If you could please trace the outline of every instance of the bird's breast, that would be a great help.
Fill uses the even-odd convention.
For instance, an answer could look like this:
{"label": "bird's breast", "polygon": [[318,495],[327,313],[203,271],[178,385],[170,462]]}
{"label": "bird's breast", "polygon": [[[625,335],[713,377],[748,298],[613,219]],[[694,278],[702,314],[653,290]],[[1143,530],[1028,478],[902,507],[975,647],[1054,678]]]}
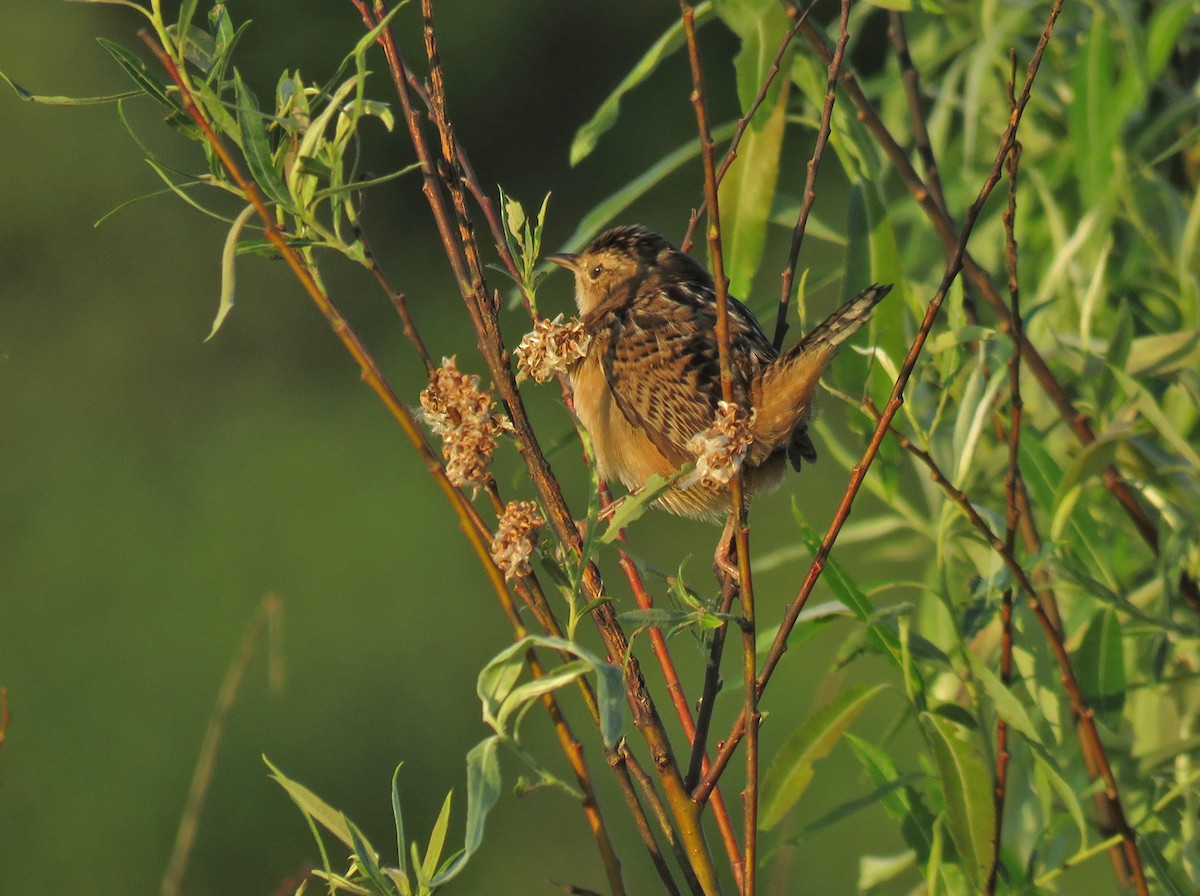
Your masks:
{"label": "bird's breast", "polygon": [[667,459],[654,444],[643,427],[633,425],[622,412],[609,386],[598,358],[592,354],[575,365],[570,374],[576,413],[591,437],[598,471],[605,480],[617,479],[628,489],[640,488],[652,475],[668,476],[679,467]]}

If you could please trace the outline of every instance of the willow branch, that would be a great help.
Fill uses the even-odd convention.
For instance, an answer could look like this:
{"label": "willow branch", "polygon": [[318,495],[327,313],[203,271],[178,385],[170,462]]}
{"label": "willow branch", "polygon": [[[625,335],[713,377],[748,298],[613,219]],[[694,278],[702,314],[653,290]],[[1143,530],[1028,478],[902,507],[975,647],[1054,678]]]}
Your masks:
{"label": "willow branch", "polygon": [[[736,543],[739,589],[743,613],[739,623],[742,632],[744,695],[743,714],[747,721],[747,774],[744,792],[744,870],[741,893],[751,896],[757,892],[758,744],[759,713],[756,681],[755,606],[749,554],[749,530],[745,520],[747,510],[742,472],[740,467],[730,482],[731,505],[727,532],[731,527]],[[708,210],[706,231],[716,295],[716,335],[722,396],[727,404],[735,402],[728,311],[728,279],[725,275],[721,239],[717,176],[713,142],[709,126],[704,93],[704,80],[692,6],[680,0],[693,85],[691,100],[695,111],[704,173],[704,188]],[[692,747],[703,749],[705,744],[697,738]],[[724,535],[717,551],[725,551]]]}
{"label": "willow branch", "polygon": [[[1015,542],[1019,523],[1018,482],[1020,478],[1019,454],[1023,406],[1020,388],[1020,360],[1019,341],[1023,332],[1018,271],[1018,245],[1015,233],[1016,208],[1021,145],[1018,141],[1007,159],[1008,189],[1007,205],[1003,215],[1006,265],[1012,323],[1013,352],[1009,362],[1009,400],[1011,417],[1008,436],[1008,463],[1005,477],[1006,513],[1004,544],[1007,552],[1015,557]],[[1007,720],[998,715],[996,723],[996,743],[993,785],[994,838],[990,865],[984,889],[985,896],[993,896],[1000,867],[1009,760]],[[1000,679],[1009,688],[1012,680],[1013,648],[1013,590],[1010,586],[1003,592],[1001,608],[1001,638]],[[1015,106],[1016,53],[1010,50],[1011,73],[1009,82],[1010,108]],[[898,14],[893,14],[894,28],[900,31],[900,47],[907,53],[903,38],[902,23]]]}

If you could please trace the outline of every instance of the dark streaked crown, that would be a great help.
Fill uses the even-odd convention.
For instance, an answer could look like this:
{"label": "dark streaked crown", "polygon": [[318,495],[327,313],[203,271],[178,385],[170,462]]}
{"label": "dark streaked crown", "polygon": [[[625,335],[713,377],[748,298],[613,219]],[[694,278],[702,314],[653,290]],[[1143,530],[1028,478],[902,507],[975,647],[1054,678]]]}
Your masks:
{"label": "dark streaked crown", "polygon": [[584,250],[583,257],[601,257],[605,255],[622,255],[643,271],[652,270],[667,282],[684,281],[711,288],[711,277],[697,261],[684,253],[663,236],[641,225],[622,225],[603,232]]}

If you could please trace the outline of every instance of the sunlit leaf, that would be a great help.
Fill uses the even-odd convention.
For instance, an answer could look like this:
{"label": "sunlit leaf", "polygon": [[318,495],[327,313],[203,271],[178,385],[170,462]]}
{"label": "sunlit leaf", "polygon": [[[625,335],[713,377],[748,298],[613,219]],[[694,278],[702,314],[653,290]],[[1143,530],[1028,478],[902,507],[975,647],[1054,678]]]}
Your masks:
{"label": "sunlit leaf", "polygon": [[221,275],[221,287],[219,307],[210,332],[205,342],[213,338],[232,309],[235,301],[236,271],[235,261],[238,242],[242,228],[255,212],[254,205],[249,205],[235,219],[226,237],[222,254]]}
{"label": "sunlit leaf", "polygon": [[[591,153],[601,136],[617,122],[621,99],[648,78],[663,60],[676,52],[684,45],[685,37],[682,20],[676,20],[650,48],[602,104],[590,120],[577,130],[570,149],[570,165],[574,167]],[[701,2],[694,9],[694,21],[698,27],[711,17],[712,7],[711,2]]]}
{"label": "sunlit leaf", "polygon": [[814,712],[790,735],[773,759],[763,780],[759,822],[760,828],[769,829],[777,825],[802,796],[813,777],[815,764],[829,753],[845,731],[872,698],[882,691],[887,685],[866,686],[860,685],[848,689]]}
{"label": "sunlit leaf", "polygon": [[1073,656],[1077,677],[1090,707],[1109,727],[1117,728],[1123,707],[1126,687],[1125,657],[1121,623],[1116,612],[1109,607],[1098,612],[1089,624],[1079,648]]}
{"label": "sunlit leaf", "polygon": [[334,809],[304,786],[288,778],[264,757],[265,762],[271,770],[271,777],[279,783],[302,811],[322,825],[347,846],[353,848],[353,837],[342,813]]}
{"label": "sunlit leaf", "polygon": [[923,734],[934,760],[943,795],[951,838],[963,859],[965,868],[976,888],[981,887],[989,868],[996,831],[990,774],[966,732],[958,725],[935,713],[923,712],[919,717]]}

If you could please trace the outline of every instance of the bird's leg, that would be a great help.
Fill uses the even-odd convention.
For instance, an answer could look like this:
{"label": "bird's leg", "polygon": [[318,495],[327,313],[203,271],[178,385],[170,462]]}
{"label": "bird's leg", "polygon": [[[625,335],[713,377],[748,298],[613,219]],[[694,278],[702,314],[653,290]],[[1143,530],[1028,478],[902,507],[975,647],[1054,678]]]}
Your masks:
{"label": "bird's leg", "polygon": [[723,584],[730,581],[736,589],[740,581],[735,534],[738,522],[736,516],[731,514],[728,518],[718,543],[714,557],[714,573],[719,582]]}

